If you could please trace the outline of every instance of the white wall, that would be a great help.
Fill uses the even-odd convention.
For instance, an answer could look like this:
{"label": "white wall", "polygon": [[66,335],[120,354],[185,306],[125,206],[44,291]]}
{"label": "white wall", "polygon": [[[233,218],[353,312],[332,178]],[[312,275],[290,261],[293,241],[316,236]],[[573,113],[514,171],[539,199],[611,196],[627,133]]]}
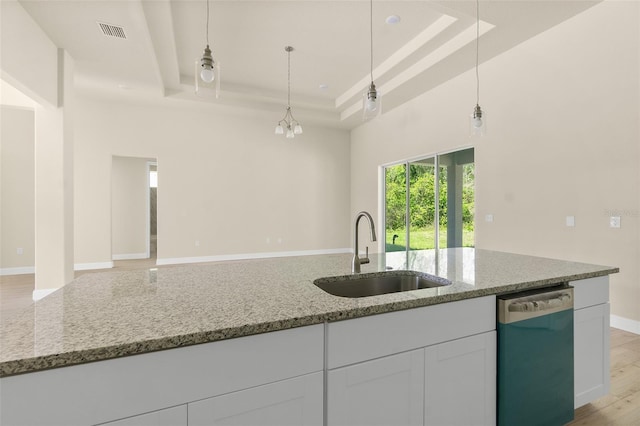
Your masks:
{"label": "white wall", "polygon": [[147,253],[148,249],[147,227],[149,203],[148,172],[148,164],[150,159],[114,156],[112,162],[111,202],[112,208],[111,212],[112,222],[112,252],[114,260],[143,258],[148,257]]}
{"label": "white wall", "polygon": [[[351,174],[351,213],[364,209],[378,213],[377,166],[393,161],[457,148],[471,143],[475,145],[476,175],[476,247],[616,266],[622,270],[611,278],[612,314],[640,322],[640,229],[640,128],[640,36],[639,3],[606,1],[481,65],[481,104],[488,116],[488,136],[478,141],[467,138],[467,119],[475,103],[475,74],[469,72],[352,131]],[[608,228],[608,216],[614,212],[622,215],[622,229]],[[572,229],[565,226],[566,215],[576,216],[576,226]],[[494,214],[494,223],[483,222],[484,215]]]}
{"label": "white wall", "polygon": [[297,251],[346,249],[350,246],[349,231],[349,132],[305,125],[305,133],[291,140],[272,134],[277,117],[272,114],[206,105],[189,105],[168,100],[159,105],[141,105],[84,98],[79,102],[75,141],[75,231],[76,263],[101,263],[111,260],[110,176],[112,156],[156,158],[158,163],[158,262],[173,262],[215,256]]}
{"label": "white wall", "polygon": [[36,270],[34,298],[39,298],[73,280],[73,220],[72,205],[73,167],[71,163],[73,146],[73,60],[64,50],[58,49],[16,0],[0,1],[1,38],[0,61],[0,74],[2,78],[38,104],[35,108],[35,185],[35,266]]}
{"label": "white wall", "polygon": [[[0,109],[0,226],[0,274],[33,273],[35,262],[34,205],[34,110],[3,106]],[[23,250],[21,255],[16,252],[19,248]]]}
{"label": "white wall", "polygon": [[45,102],[56,106],[58,102],[57,48],[23,8],[16,0],[1,0],[0,5],[0,19],[2,31],[0,54],[0,69],[2,78],[10,83],[33,99],[41,103]]}

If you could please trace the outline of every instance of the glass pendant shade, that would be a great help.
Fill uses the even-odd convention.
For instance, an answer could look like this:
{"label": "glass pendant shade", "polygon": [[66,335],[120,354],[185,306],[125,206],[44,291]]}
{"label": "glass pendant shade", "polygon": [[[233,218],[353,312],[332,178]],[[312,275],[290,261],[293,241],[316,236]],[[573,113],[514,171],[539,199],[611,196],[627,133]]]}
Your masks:
{"label": "glass pendant shade", "polygon": [[302,125],[298,124],[294,126],[294,134],[298,135],[303,133]]}
{"label": "glass pendant shade", "polygon": [[275,129],[275,133],[276,135],[280,135],[284,134],[284,130],[283,126],[279,124],[280,125],[277,125]]}
{"label": "glass pendant shade", "polygon": [[294,132],[290,127],[287,130],[286,134],[286,138],[293,138],[295,137]]}
{"label": "glass pendant shade", "polygon": [[366,120],[375,117],[380,114],[381,110],[381,99],[379,93],[376,89],[373,81],[363,96],[363,119]]}
{"label": "glass pendant shade", "polygon": [[469,117],[469,133],[471,137],[479,137],[485,135],[487,126],[486,121],[487,119],[486,114],[479,105],[476,105],[473,112]]}
{"label": "glass pendant shade", "polygon": [[208,44],[204,50],[203,55],[201,58],[195,61],[195,91],[198,96],[203,97],[212,97],[219,98],[220,86],[220,67],[219,62],[214,61]]}

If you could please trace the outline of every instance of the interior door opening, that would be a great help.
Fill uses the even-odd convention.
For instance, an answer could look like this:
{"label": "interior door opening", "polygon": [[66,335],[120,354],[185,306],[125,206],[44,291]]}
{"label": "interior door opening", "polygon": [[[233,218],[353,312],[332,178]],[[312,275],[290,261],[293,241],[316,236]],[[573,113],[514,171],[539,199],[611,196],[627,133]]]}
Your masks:
{"label": "interior door opening", "polygon": [[157,257],[157,204],[158,170],[156,158],[144,158],[113,156],[112,163],[111,194],[111,243],[112,259],[117,261],[151,259],[154,265]]}

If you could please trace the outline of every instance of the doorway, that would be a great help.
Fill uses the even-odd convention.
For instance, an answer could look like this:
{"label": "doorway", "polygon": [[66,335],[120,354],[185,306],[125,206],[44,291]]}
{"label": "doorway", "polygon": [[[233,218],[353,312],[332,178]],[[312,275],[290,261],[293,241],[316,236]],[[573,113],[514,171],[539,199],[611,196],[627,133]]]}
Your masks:
{"label": "doorway", "polygon": [[112,175],[111,202],[112,218],[111,241],[112,259],[117,261],[146,259],[153,260],[154,265],[157,254],[157,204],[158,170],[156,158],[145,158],[112,156]]}
{"label": "doorway", "polygon": [[149,218],[147,222],[149,227],[147,234],[149,238],[148,248],[149,246],[149,259],[157,259],[157,195],[158,181],[157,162],[148,162],[148,177],[149,183],[148,188],[149,192],[148,196],[149,204],[148,213],[149,211]]}

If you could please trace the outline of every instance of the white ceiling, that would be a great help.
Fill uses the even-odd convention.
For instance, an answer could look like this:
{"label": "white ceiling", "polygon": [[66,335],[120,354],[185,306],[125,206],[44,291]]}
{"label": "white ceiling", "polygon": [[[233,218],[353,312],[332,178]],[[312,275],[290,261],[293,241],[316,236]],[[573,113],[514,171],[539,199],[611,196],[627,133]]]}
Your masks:
{"label": "white ceiling", "polygon": [[[295,48],[291,55],[291,104],[298,120],[310,119],[350,129],[361,123],[360,99],[369,81],[369,0],[363,0],[225,0],[211,0],[209,39],[214,58],[221,64],[221,98],[202,99],[194,95],[195,62],[202,54],[206,41],[206,0],[20,0],[22,5],[57,46],[65,48],[75,60],[77,90],[111,97],[180,98],[284,112],[287,95],[287,57],[283,47],[290,45]],[[383,96],[383,110],[387,111],[475,66],[476,1],[375,0],[373,4],[374,79]],[[480,54],[482,62],[583,11],[600,1],[520,0],[493,1],[480,0],[481,29]],[[101,22],[124,27],[127,40],[103,36],[96,22]],[[385,24],[385,18],[393,14],[400,16],[400,24]]]}

